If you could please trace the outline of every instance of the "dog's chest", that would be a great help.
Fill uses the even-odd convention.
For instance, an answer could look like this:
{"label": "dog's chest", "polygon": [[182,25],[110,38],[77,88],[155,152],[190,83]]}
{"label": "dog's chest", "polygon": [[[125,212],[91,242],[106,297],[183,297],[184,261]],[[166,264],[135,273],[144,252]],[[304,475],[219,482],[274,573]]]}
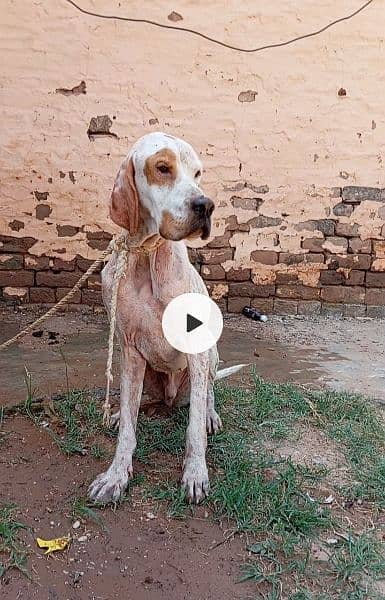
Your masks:
{"label": "dog's chest", "polygon": [[[163,334],[161,322],[164,310],[171,297],[169,291],[162,288],[160,292],[166,292],[166,297],[161,299],[154,292],[154,284],[149,267],[145,263],[137,265],[131,269],[129,265],[125,276],[120,280],[116,313],[117,317],[117,327],[120,333],[145,357],[147,361],[155,370],[164,372],[177,371],[186,367],[186,361],[185,356],[177,351],[169,345]],[[108,312],[110,312],[112,291],[115,267],[109,263],[105,268],[102,275],[103,297]]]}

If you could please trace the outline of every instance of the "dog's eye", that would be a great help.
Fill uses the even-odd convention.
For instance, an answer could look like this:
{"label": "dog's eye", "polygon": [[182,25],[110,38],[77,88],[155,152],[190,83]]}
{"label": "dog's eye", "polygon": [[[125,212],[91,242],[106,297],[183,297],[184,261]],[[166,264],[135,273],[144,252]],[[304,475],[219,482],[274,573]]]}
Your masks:
{"label": "dog's eye", "polygon": [[163,174],[167,174],[170,173],[170,167],[164,164],[160,164],[162,165],[158,165],[157,168],[158,171]]}
{"label": "dog's eye", "polygon": [[201,176],[201,172],[199,169],[195,174],[195,176],[193,177],[197,178]]}

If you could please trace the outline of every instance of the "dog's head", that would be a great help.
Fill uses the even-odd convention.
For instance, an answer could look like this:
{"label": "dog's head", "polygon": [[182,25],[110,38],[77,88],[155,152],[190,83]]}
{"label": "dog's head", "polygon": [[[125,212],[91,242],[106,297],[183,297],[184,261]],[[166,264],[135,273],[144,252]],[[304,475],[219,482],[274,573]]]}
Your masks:
{"label": "dog's head", "polygon": [[214,203],[204,195],[199,185],[202,172],[202,165],[196,153],[190,145],[181,139],[160,132],[147,134],[138,140],[121,166],[116,178],[110,201],[110,215],[113,221],[133,234],[138,231],[141,219],[145,221],[146,229],[152,233],[159,233],[163,238],[175,241],[188,238],[199,237],[206,240],[210,234],[212,213],[214,209]]}

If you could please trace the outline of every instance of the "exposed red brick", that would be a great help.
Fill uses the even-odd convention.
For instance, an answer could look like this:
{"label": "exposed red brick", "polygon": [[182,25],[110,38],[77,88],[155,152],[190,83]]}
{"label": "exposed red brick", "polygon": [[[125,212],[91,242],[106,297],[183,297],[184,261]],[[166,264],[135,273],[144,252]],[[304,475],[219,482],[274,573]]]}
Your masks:
{"label": "exposed red brick", "polygon": [[11,270],[7,271],[0,271],[0,287],[10,286],[13,287],[30,287],[34,285],[34,273],[29,271],[19,270]]}
{"label": "exposed red brick", "polygon": [[360,287],[349,286],[351,287],[337,286],[326,286],[321,289],[321,298],[327,302],[335,303],[342,302],[340,303],[358,304],[363,303],[365,299],[365,290]]}
{"label": "exposed red brick", "polygon": [[23,255],[19,255],[15,254],[6,255],[0,254],[0,270],[15,270],[23,268]]}
{"label": "exposed red brick", "polygon": [[355,286],[362,285],[364,284],[365,276],[365,271],[351,270],[347,275],[345,279],[345,285],[351,285]]}
{"label": "exposed red brick", "polygon": [[351,253],[356,254],[371,254],[372,248],[372,243],[371,239],[363,240],[359,238],[349,239],[349,247],[348,251]]}
{"label": "exposed red brick", "polygon": [[262,202],[262,199],[249,197],[245,198],[234,196],[231,198],[231,202],[234,208],[241,208],[245,210],[249,210],[256,211]]}
{"label": "exposed red brick", "polygon": [[370,269],[372,259],[370,255],[362,254],[349,254],[345,256],[335,255],[327,255],[329,269],[346,268],[358,270],[366,270]]}
{"label": "exposed red brick", "polygon": [[105,239],[92,239],[87,241],[87,243],[90,248],[95,249],[102,251],[106,250],[110,242],[109,240]]}
{"label": "exposed red brick", "polygon": [[88,240],[94,239],[95,240],[99,240],[103,239],[107,240],[111,240],[113,236],[112,235],[111,233],[105,231],[101,231],[100,230],[96,231],[90,231],[86,232],[86,236]]}
{"label": "exposed red brick", "polygon": [[76,263],[76,259],[75,259],[68,261],[59,258],[55,258],[54,257],[53,262],[52,270],[56,272],[65,271],[72,271],[75,269]]}
{"label": "exposed red brick", "polygon": [[282,272],[276,272],[276,284],[289,284],[296,283],[298,280],[298,273],[294,271],[286,271]]}
{"label": "exposed red brick", "polygon": [[37,286],[52,287],[54,288],[59,287],[72,287],[81,277],[82,273],[78,271],[68,272],[66,271],[64,272],[55,273],[51,272],[40,272],[36,274],[36,280]]}
{"label": "exposed red brick", "polygon": [[310,251],[311,252],[317,253],[321,253],[323,249],[323,244],[325,240],[322,238],[318,238],[312,237],[314,238],[309,238],[302,241],[302,248]]}
{"label": "exposed red brick", "polygon": [[354,204],[358,204],[363,201],[369,200],[370,201],[380,201],[384,199],[383,191],[379,188],[360,186],[347,186],[342,189],[342,197],[343,201],[349,203]]}
{"label": "exposed red brick", "polygon": [[259,216],[254,217],[247,222],[253,228],[260,229],[270,227],[276,227],[282,223],[282,218],[278,217],[271,217],[261,214],[257,215]]}
{"label": "exposed red brick", "polygon": [[[345,238],[330,236],[331,237],[327,237],[324,243],[324,247],[327,248],[329,252],[336,253],[340,253],[347,252],[348,248],[348,242]],[[336,250],[333,249],[336,248]]]}
{"label": "exposed red brick", "polygon": [[28,252],[33,245],[37,243],[37,239],[30,237],[16,237],[0,235],[0,251],[7,253],[23,253]]}
{"label": "exposed red brick", "polygon": [[274,301],[274,311],[276,314],[289,315],[296,315],[298,312],[298,302],[293,300],[287,300],[275,298]]}
{"label": "exposed red brick", "polygon": [[16,219],[9,223],[9,228],[13,231],[19,231],[20,229],[24,229],[25,225],[24,222]]}
{"label": "exposed red brick", "polygon": [[281,298],[297,299],[306,300],[315,300],[319,298],[320,292],[320,288],[311,287],[298,284],[296,285],[278,285],[276,291],[276,295]]}
{"label": "exposed red brick", "polygon": [[[76,262],[77,266],[80,270],[84,272],[88,270],[88,269],[94,261],[93,260],[84,258],[78,255],[76,257]],[[103,268],[101,267],[97,270],[99,271]]]}
{"label": "exposed red brick", "polygon": [[46,304],[51,303],[55,303],[56,299],[55,294],[55,290],[51,288],[35,287],[30,287],[30,303],[42,303]]}
{"label": "exposed red brick", "polygon": [[302,300],[298,302],[298,314],[307,315],[311,316],[320,314],[321,310],[321,302],[317,301],[310,301]]}
{"label": "exposed red brick", "polygon": [[324,263],[325,259],[323,254],[319,253],[303,253],[299,254],[285,253],[280,253],[279,258],[279,262],[285,264],[289,265],[293,265],[303,263]]}
{"label": "exposed red brick", "polygon": [[102,251],[106,249],[109,244],[110,240],[112,239],[112,235],[110,233],[102,231],[97,231],[95,232],[87,232],[86,234],[87,242],[90,247],[94,249],[102,250]]}
{"label": "exposed red brick", "polygon": [[201,270],[201,274],[204,279],[209,280],[220,280],[225,279],[225,272],[222,266],[214,264],[215,265],[202,265]]}
{"label": "exposed red brick", "polygon": [[336,216],[345,216],[350,217],[353,212],[354,208],[353,206],[348,204],[343,204],[345,203],[341,202],[337,204],[336,204],[333,209],[333,214]]}
{"label": "exposed red brick", "polygon": [[335,221],[331,219],[321,219],[317,220],[310,220],[303,222],[301,222],[295,225],[295,229],[298,231],[318,231],[322,232],[326,236],[333,236],[335,232]]}
{"label": "exposed red brick", "polygon": [[238,223],[238,219],[235,215],[231,215],[225,219],[226,229],[226,231],[234,231],[247,232],[251,229],[248,223]]}
{"label": "exposed red brick", "polygon": [[385,258],[385,240],[374,240],[373,243],[373,251],[378,258]]}
{"label": "exposed red brick", "polygon": [[323,314],[333,316],[344,316],[345,306],[344,304],[333,303],[327,302],[323,302],[321,306],[321,314]]}
{"label": "exposed red brick", "polygon": [[250,306],[250,303],[251,299],[246,297],[238,298],[235,297],[231,298],[229,296],[227,306],[228,304],[228,311],[231,313],[241,313],[244,306]]}
{"label": "exposed red brick", "polygon": [[237,269],[231,268],[226,274],[226,279],[230,281],[246,281],[250,280],[251,274],[251,270],[249,269]]}
{"label": "exposed red brick", "polygon": [[366,273],[366,285],[369,287],[385,288],[385,272],[370,272]]}
{"label": "exposed red brick", "polygon": [[227,298],[222,298],[218,300],[215,300],[215,302],[223,314],[227,313]]}
{"label": "exposed red brick", "polygon": [[49,263],[49,258],[46,256],[40,256],[24,255],[24,265],[25,269],[37,271],[47,270],[50,268]]}
{"label": "exposed red brick", "polygon": [[82,303],[90,305],[99,305],[103,304],[102,295],[100,291],[99,290],[87,289],[83,289],[81,293],[81,299]]}
{"label": "exposed red brick", "polygon": [[56,225],[56,226],[58,237],[72,237],[77,234],[80,230],[80,228],[75,226],[67,225]]}
{"label": "exposed red brick", "polygon": [[231,236],[232,235],[230,231],[226,231],[223,236],[219,236],[210,241],[207,245],[208,248],[220,248],[229,247],[230,245],[229,241]]}
{"label": "exposed red brick", "polygon": [[14,303],[27,302],[29,297],[29,292],[28,288],[23,288],[8,286],[3,289],[3,299]]}
{"label": "exposed red brick", "polygon": [[35,208],[35,213],[36,219],[40,220],[44,220],[45,218],[49,217],[52,211],[52,210],[51,206],[47,204],[41,203],[42,204],[38,204]]}
{"label": "exposed red brick", "polygon": [[274,302],[274,298],[268,298],[264,299],[260,298],[254,298],[251,302],[251,306],[259,311],[264,314],[269,314],[273,313]]}
{"label": "exposed red brick", "polygon": [[251,253],[251,259],[258,263],[264,264],[267,265],[274,265],[278,263],[278,258],[279,256],[277,252],[271,251],[260,250],[256,250]]}
{"label": "exposed red brick", "polygon": [[379,289],[373,288],[371,289],[367,289],[366,291],[365,300],[366,304],[371,305],[385,305],[385,289]]}
{"label": "exposed red brick", "polygon": [[341,285],[345,280],[345,279],[344,275],[340,272],[332,270],[326,270],[320,272],[320,283],[324,285]]}
{"label": "exposed red brick", "polygon": [[268,297],[274,295],[275,287],[274,285],[257,285],[251,282],[240,282],[238,283],[229,283],[229,297]]}
{"label": "exposed red brick", "polygon": [[203,248],[198,251],[202,264],[221,264],[228,260],[232,260],[233,254],[233,249],[230,248],[221,250],[219,249],[209,249]]}
{"label": "exposed red brick", "polygon": [[[62,299],[71,289],[72,288],[58,288],[55,290],[56,294],[56,301],[58,301]],[[72,304],[77,304],[81,302],[81,292],[79,289],[71,299],[70,302]]]}
{"label": "exposed red brick", "polygon": [[353,237],[358,236],[358,231],[359,227],[358,224],[354,223],[353,224],[349,223],[343,223],[338,222],[336,225],[335,230],[335,234],[338,236],[349,237]]}

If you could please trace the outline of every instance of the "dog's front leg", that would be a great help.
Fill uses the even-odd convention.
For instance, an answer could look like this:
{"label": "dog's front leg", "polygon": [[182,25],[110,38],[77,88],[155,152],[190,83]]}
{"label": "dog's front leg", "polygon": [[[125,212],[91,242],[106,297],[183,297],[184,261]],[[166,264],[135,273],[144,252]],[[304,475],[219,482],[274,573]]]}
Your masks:
{"label": "dog's front leg", "polygon": [[189,421],[186,438],[186,448],[184,466],[182,481],[182,487],[185,489],[187,498],[191,502],[198,503],[208,494],[209,488],[209,482],[205,456],[207,443],[206,424],[207,400],[207,392],[209,365],[208,352],[187,356],[191,388],[190,395]]}
{"label": "dog's front leg", "polygon": [[96,502],[105,503],[117,500],[126,487],[129,479],[133,474],[132,458],[136,445],[136,426],[143,386],[146,362],[143,358],[135,349],[131,348],[123,340],[121,359],[121,387],[119,432],[115,455],[112,463],[108,470],[98,476],[90,486],[89,491],[90,498]]}

